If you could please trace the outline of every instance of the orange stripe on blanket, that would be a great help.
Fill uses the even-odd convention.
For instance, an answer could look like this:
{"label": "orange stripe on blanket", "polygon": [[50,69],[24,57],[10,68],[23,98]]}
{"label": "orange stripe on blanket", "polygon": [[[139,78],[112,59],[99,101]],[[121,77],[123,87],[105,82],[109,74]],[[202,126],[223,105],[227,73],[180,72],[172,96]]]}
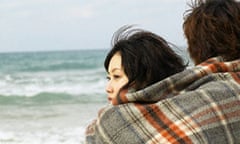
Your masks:
{"label": "orange stripe on blanket", "polygon": [[[144,106],[140,105],[136,105],[136,106],[141,112],[144,116],[147,121],[159,132],[161,136],[165,138],[169,143],[179,143],[186,142],[191,143],[191,141],[183,131],[175,124],[170,120],[168,118],[156,105],[148,105]],[[157,116],[158,117],[153,117],[152,113],[156,114],[153,116]],[[161,123],[157,122],[157,119],[161,121]],[[151,111],[147,110],[150,109]],[[164,128],[165,127],[167,128]]]}
{"label": "orange stripe on blanket", "polygon": [[228,72],[229,71],[229,67],[224,63],[221,63],[219,64],[223,72]]}
{"label": "orange stripe on blanket", "polygon": [[[228,112],[226,111],[230,110],[235,107],[238,107],[240,103],[239,101],[232,101],[230,102],[216,106],[209,107],[209,108],[202,111],[194,115],[193,116],[194,119],[202,119],[202,121],[198,123],[200,123],[200,125],[207,125],[221,121],[223,121],[228,120],[237,116],[239,116],[240,112],[240,110],[237,110],[232,112]],[[218,112],[223,112],[225,111],[227,112],[223,113],[218,114]],[[207,119],[203,119],[202,117],[206,117],[206,118]],[[210,117],[208,119],[206,116]]]}
{"label": "orange stripe on blanket", "polygon": [[239,72],[237,73],[231,73],[231,75],[236,82],[239,83],[240,83],[240,73]]}
{"label": "orange stripe on blanket", "polygon": [[207,60],[208,61],[203,62],[200,64],[198,65],[204,66],[208,65],[212,63],[218,62],[217,58],[211,58]]}
{"label": "orange stripe on blanket", "polygon": [[124,90],[121,90],[119,94],[118,93],[117,98],[112,100],[112,104],[115,105],[124,104],[122,103],[127,103],[128,101],[127,97],[126,96],[126,95],[128,91],[127,89],[122,89]]}
{"label": "orange stripe on blanket", "polygon": [[224,115],[224,117],[219,116],[221,117],[214,117],[201,121],[199,124],[203,126],[205,125],[206,126],[214,123],[218,124],[217,123],[219,124],[219,121],[228,121],[235,118],[238,118],[240,114],[240,110],[236,110],[238,111],[231,112]]}
{"label": "orange stripe on blanket", "polygon": [[209,65],[210,70],[213,72],[224,72],[228,71],[228,67],[223,63],[215,63],[217,64],[213,64]]}

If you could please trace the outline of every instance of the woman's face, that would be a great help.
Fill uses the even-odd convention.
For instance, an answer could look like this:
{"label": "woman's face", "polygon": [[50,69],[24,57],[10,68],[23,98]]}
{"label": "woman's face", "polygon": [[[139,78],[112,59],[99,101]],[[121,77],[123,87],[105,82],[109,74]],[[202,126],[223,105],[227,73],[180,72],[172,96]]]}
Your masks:
{"label": "woman's face", "polygon": [[113,100],[116,99],[117,94],[118,94],[120,89],[125,85],[127,84],[129,80],[124,71],[124,69],[121,62],[122,60],[121,56],[119,52],[118,52],[114,54],[110,61],[108,69],[108,75],[107,77],[109,81],[108,82],[106,87],[106,91],[108,95],[108,100],[112,105]]}

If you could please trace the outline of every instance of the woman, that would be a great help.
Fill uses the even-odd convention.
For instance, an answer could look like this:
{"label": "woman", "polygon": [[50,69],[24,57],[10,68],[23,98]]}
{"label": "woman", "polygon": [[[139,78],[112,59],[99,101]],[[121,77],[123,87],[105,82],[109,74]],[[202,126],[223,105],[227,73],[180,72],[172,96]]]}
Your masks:
{"label": "woman", "polygon": [[[159,81],[164,79],[169,76],[179,72],[183,71],[186,67],[182,58],[172,50],[169,43],[161,37],[151,32],[140,29],[137,29],[132,26],[122,26],[114,35],[112,39],[112,48],[107,55],[104,64],[106,70],[108,74],[107,79],[109,80],[106,87],[106,91],[108,95],[108,99],[110,104],[110,107],[125,103],[129,103],[132,101],[127,98],[127,94],[137,92]],[[139,103],[154,103],[153,99],[148,97],[138,97],[136,94],[136,97],[131,98],[133,102],[137,98]],[[87,136],[86,139],[86,143],[102,143],[94,138],[95,137]],[[87,135],[93,132],[97,121],[94,121],[87,129]],[[108,108],[108,107],[99,111],[99,115]],[[128,99],[128,101],[124,100]]]}
{"label": "woman", "polygon": [[112,48],[106,57],[104,65],[108,75],[107,77],[109,81],[106,88],[106,92],[108,93],[108,99],[110,103],[114,105],[122,103],[121,101],[118,101],[118,92],[126,93],[129,89],[131,92],[140,90],[169,76],[184,70],[185,66],[183,60],[173,51],[168,43],[161,37],[153,33],[144,30],[136,29],[131,26],[124,26],[117,31],[114,36],[112,40]]}

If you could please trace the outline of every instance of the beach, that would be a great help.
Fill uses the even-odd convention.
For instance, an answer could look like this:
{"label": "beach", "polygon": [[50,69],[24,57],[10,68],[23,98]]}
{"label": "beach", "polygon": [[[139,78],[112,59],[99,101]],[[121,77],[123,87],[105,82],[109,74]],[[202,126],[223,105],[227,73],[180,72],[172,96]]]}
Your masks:
{"label": "beach", "polygon": [[83,143],[84,139],[84,132],[87,125],[97,116],[96,114],[97,110],[104,104],[91,104],[72,104],[44,106],[29,106],[25,107],[21,106],[0,106],[0,121],[1,125],[0,132],[0,143],[3,144],[58,144],[62,143],[71,144]]}

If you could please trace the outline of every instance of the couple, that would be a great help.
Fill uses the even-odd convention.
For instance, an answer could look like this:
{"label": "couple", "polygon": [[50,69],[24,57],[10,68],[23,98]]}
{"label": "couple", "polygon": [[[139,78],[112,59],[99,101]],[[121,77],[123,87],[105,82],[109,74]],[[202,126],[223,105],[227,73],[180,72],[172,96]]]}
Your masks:
{"label": "couple", "polygon": [[143,144],[147,143],[151,144],[184,143],[198,143],[202,144],[211,143],[227,144],[240,142],[240,5],[234,0],[197,0],[192,5],[192,9],[187,12],[183,26],[188,45],[188,51],[195,65],[193,68],[185,69],[186,66],[181,58],[173,51],[165,40],[153,33],[142,30],[137,30],[130,27],[124,27],[117,32],[113,40],[113,47],[106,57],[104,65],[107,72],[109,80],[106,89],[110,105],[100,110],[98,118],[86,128],[86,143],[99,144],[107,143],[118,144]]}

